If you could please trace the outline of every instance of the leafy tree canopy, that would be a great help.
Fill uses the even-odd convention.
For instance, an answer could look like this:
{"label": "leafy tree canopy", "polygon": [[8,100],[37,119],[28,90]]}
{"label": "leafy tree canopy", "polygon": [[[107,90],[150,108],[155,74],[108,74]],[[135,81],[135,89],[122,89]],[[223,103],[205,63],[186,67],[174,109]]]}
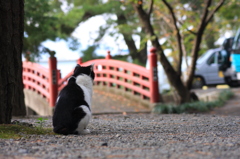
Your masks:
{"label": "leafy tree canopy", "polygon": [[[137,59],[143,64],[146,62],[138,57],[146,58],[147,51],[146,48],[146,43],[149,38],[144,31],[131,4],[131,3],[136,1],[112,0],[105,1],[101,0],[49,0],[25,0],[25,24],[24,53],[30,52],[35,55],[39,55],[42,50],[40,46],[42,42],[48,39],[52,40],[65,39],[70,43],[70,49],[75,49],[79,47],[79,44],[76,38],[72,37],[71,33],[84,21],[97,15],[108,15],[107,25],[101,26],[99,29],[99,36],[94,40],[94,44],[90,44],[89,50],[97,49],[99,44],[101,44],[101,40],[104,35],[107,35],[119,38],[115,35],[122,35],[127,45],[133,59]],[[203,1],[187,0],[168,0],[167,2],[172,5],[177,15],[179,28],[184,37],[184,44],[186,53],[190,53],[193,44],[194,34],[200,20],[200,16],[203,9]],[[239,22],[238,13],[240,12],[238,8],[239,4],[238,0],[234,0],[230,1],[227,1],[208,26],[208,28],[205,33],[202,46],[202,50],[214,47],[214,43],[219,36],[220,29],[226,28],[226,30],[237,29]],[[174,26],[172,24],[172,20],[167,8],[161,1],[154,1],[154,11],[152,17],[153,25],[157,34],[160,35],[159,38],[166,38],[166,42],[163,44],[163,48],[171,48],[173,55],[177,54],[177,42],[175,37]],[[134,34],[141,38],[140,46],[137,46],[133,38]],[[150,0],[142,1],[146,10],[149,6]],[[87,50],[84,55],[90,53]],[[217,0],[212,2],[217,4]]]}
{"label": "leafy tree canopy", "polygon": [[78,44],[75,38],[71,36],[71,34],[77,25],[69,20],[67,22],[64,11],[61,8],[62,2],[55,0],[27,0],[25,1],[24,34],[24,43],[23,54],[30,56],[30,60],[37,56],[45,50],[41,45],[42,42],[49,39],[54,41],[60,39],[64,39],[68,41],[70,45],[70,49],[75,49]]}

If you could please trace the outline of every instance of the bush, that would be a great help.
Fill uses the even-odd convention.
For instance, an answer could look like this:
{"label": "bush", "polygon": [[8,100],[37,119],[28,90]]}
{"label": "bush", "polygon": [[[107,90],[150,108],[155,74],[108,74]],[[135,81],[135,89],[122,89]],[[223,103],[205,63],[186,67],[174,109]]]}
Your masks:
{"label": "bush", "polygon": [[234,95],[232,91],[230,90],[223,90],[219,95],[218,99],[214,101],[210,102],[199,101],[195,102],[185,103],[177,106],[170,104],[159,104],[154,107],[153,110],[154,113],[169,114],[178,113],[176,114],[185,113],[192,113],[205,112],[209,111],[214,108],[217,107],[223,106],[225,102],[226,101],[232,97]]}

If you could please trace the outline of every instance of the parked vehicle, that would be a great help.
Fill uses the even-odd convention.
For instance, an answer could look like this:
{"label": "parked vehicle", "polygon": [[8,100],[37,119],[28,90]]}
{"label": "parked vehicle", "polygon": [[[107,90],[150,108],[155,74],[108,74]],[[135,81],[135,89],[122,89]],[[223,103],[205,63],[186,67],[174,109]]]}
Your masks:
{"label": "parked vehicle", "polygon": [[229,58],[225,62],[223,65],[224,66],[220,66],[219,71],[223,73],[224,78],[227,84],[232,87],[239,86],[240,86],[240,28],[239,28],[235,37],[234,37],[232,46],[228,55]]}
{"label": "parked vehicle", "polygon": [[[227,52],[225,49],[221,48],[217,48],[215,49],[211,49],[209,50],[201,56],[199,58],[197,61],[196,67],[192,88],[201,88],[205,85],[212,85],[225,84],[225,81],[223,76],[219,77],[219,68],[222,64],[227,58]],[[170,89],[170,85],[168,81],[167,77],[161,64],[158,61],[158,72],[160,92]],[[183,76],[184,80],[186,77],[186,72],[187,68],[186,63],[184,60],[182,64]],[[146,67],[147,69],[149,66],[148,61]],[[172,58],[169,57],[169,60],[172,61]],[[189,61],[190,63],[190,59],[188,59]]]}
{"label": "parked vehicle", "polygon": [[[199,58],[197,61],[192,88],[201,88],[205,85],[209,86],[212,85],[227,84],[231,87],[239,86],[240,84],[240,30],[239,28],[238,32],[235,37],[227,38],[224,42],[221,48],[210,49],[201,56]],[[161,64],[159,62],[158,65],[158,73],[160,84],[159,82],[160,87],[160,91],[171,89],[167,79],[164,71]],[[182,70],[186,70],[186,65],[182,66]]]}
{"label": "parked vehicle", "polygon": [[201,56],[199,58],[197,61],[196,67],[192,88],[201,88],[205,85],[213,85],[224,84],[225,82],[225,81],[223,76],[219,76],[219,67],[227,58],[227,52],[225,49],[221,48],[217,48],[215,49],[211,49],[206,52]]}

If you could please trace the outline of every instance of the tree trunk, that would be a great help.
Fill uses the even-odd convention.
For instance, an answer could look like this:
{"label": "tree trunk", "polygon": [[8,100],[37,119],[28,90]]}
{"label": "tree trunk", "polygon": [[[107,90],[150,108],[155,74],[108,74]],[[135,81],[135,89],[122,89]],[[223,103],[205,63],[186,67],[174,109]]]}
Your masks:
{"label": "tree trunk", "polygon": [[[198,27],[197,32],[193,32],[196,36],[191,54],[191,65],[188,72],[188,77],[185,83],[181,80],[181,61],[178,65],[178,68],[176,72],[169,62],[165,55],[156,35],[155,35],[153,27],[151,23],[150,18],[153,7],[153,0],[150,1],[150,6],[148,12],[145,11],[142,6],[142,2],[143,1],[139,0],[137,4],[133,4],[133,6],[138,15],[143,27],[144,28],[146,33],[151,37],[151,41],[153,46],[156,47],[158,53],[160,57],[160,61],[168,78],[170,83],[176,90],[180,98],[179,104],[180,103],[189,102],[194,95],[191,94],[190,91],[194,75],[195,68],[198,55],[198,53],[202,39],[203,34],[205,29],[208,24],[212,19],[214,14],[218,11],[223,4],[224,4],[225,0],[221,0],[221,1],[217,3],[216,7],[211,10],[209,8],[211,7],[212,1],[213,0],[206,0],[204,4],[206,5],[203,9],[203,13],[201,19],[200,24]],[[173,19],[175,27],[175,31],[177,32],[177,36],[179,49],[179,60],[183,59],[181,58],[183,54],[181,44],[182,37],[181,37],[179,29],[178,29],[176,17],[172,7],[171,6],[166,0],[163,0],[164,3],[168,8]]]}
{"label": "tree trunk", "polygon": [[[135,43],[135,42],[132,37],[132,34],[129,34],[125,32],[120,30],[120,31],[124,38],[124,40],[129,50],[130,54],[130,55],[134,61],[136,59],[141,65],[145,65],[147,60],[147,45],[146,43],[142,44],[143,45],[139,47],[142,49],[138,50]],[[126,15],[120,14],[118,14],[117,17],[117,21],[118,25],[127,24],[127,20],[125,16]]]}
{"label": "tree trunk", "polygon": [[140,47],[141,48],[138,52],[138,60],[139,60],[142,65],[143,63],[144,68],[145,67],[147,60],[147,43],[146,42],[140,45]]}
{"label": "tree trunk", "polygon": [[12,113],[19,115],[24,115],[26,114],[24,102],[23,86],[22,77],[22,60],[21,56],[23,44],[23,38],[24,26],[23,22],[24,16],[24,1],[22,0],[14,1],[16,0],[0,0],[0,60],[0,75],[1,73],[0,80],[0,124],[4,123],[7,124],[11,123]]}
{"label": "tree trunk", "polygon": [[170,83],[176,90],[179,96],[179,99],[178,104],[184,103],[186,102],[190,102],[190,90],[186,87],[181,79],[181,75],[175,71],[165,55],[157,37],[154,32],[153,28],[150,21],[150,15],[146,13],[143,9],[141,5],[134,5],[134,7],[138,14],[143,27],[145,30],[145,31],[151,38],[152,45],[157,49],[157,54],[161,57],[159,58],[162,65]]}

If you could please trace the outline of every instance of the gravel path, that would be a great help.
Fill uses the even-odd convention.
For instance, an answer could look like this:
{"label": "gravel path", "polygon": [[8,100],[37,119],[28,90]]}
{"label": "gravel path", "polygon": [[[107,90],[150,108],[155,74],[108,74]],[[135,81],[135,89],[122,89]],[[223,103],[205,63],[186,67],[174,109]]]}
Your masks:
{"label": "gravel path", "polygon": [[[72,159],[88,158],[100,159],[104,158],[119,159],[133,158],[142,159],[140,158],[159,159],[199,158],[210,159],[240,159],[240,89],[234,89],[235,94],[234,98],[229,100],[224,107],[217,108],[210,112],[205,114],[185,114],[175,115],[139,114],[124,114],[94,115],[89,127],[91,134],[78,136],[74,135],[65,136],[59,135],[31,135],[25,136],[20,139],[0,139],[0,159],[63,159],[67,158]],[[102,95],[98,92],[99,95],[94,97],[93,106],[95,113],[99,113],[104,112],[108,113],[123,112],[145,112],[149,111],[148,109],[133,103],[124,99],[109,93]],[[36,124],[36,117],[31,118],[13,119],[22,122]],[[52,127],[50,116],[43,127]]]}
{"label": "gravel path", "polygon": [[[139,159],[143,158],[156,159],[162,158],[175,159],[183,158],[226,159],[236,159],[240,158],[240,116],[223,116],[199,114],[164,115],[148,114],[133,114],[119,115],[95,115],[92,120],[89,126],[92,134],[79,136],[75,135],[64,136],[60,135],[30,135],[17,140],[13,139],[0,139],[0,158],[19,159],[56,159],[63,159],[68,158],[72,159],[83,158],[112,158],[116,159],[135,158]],[[19,119],[19,121],[32,123],[34,124],[37,119]],[[45,123],[45,127],[51,127],[51,118]]]}

